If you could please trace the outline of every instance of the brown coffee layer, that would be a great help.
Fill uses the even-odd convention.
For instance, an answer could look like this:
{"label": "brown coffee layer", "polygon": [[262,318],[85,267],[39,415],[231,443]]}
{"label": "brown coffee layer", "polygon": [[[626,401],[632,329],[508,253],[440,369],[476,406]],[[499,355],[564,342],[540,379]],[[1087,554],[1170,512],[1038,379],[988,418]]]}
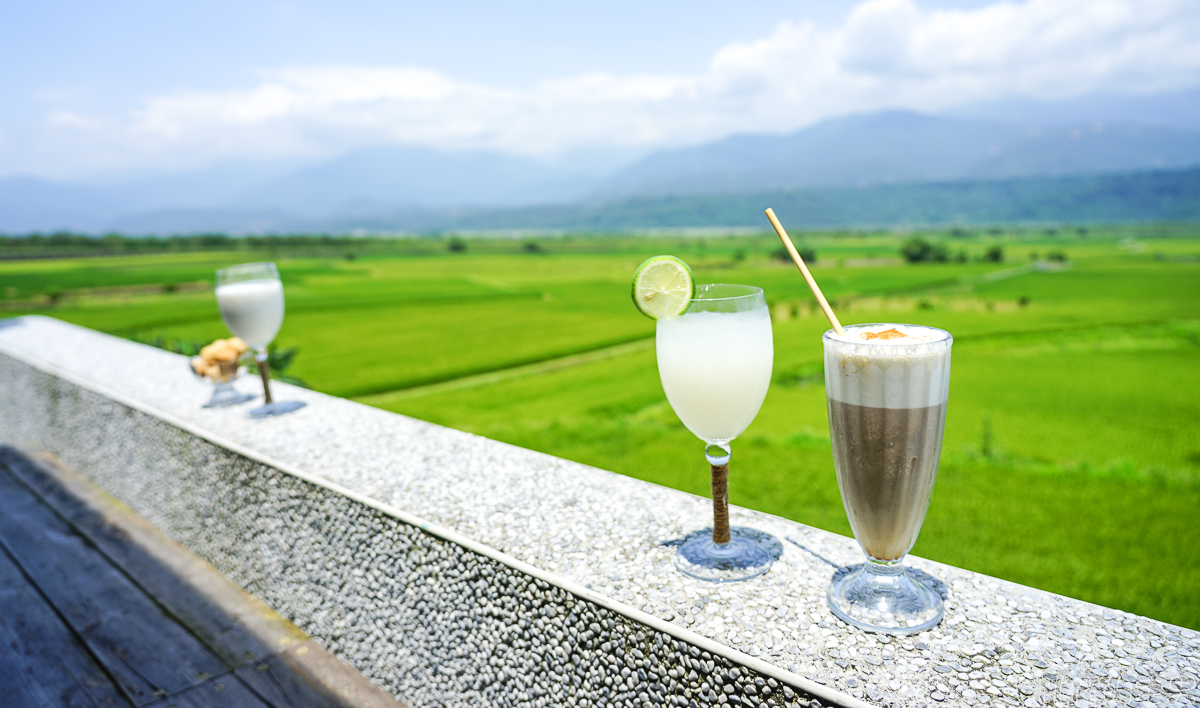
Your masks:
{"label": "brown coffee layer", "polygon": [[877,408],[848,404],[830,399],[828,403],[833,453],[839,486],[847,514],[856,538],[870,557],[880,560],[895,560],[904,556],[915,542],[927,510],[937,473],[945,415],[945,404],[920,408]]}

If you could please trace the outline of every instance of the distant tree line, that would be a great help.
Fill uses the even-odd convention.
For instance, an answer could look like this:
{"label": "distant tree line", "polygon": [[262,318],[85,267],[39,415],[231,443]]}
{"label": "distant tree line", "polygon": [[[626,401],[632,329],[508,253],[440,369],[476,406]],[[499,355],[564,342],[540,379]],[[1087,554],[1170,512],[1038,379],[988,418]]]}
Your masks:
{"label": "distant tree line", "polygon": [[[553,236],[516,239],[489,237],[467,237],[437,232],[418,235],[390,236],[379,235],[361,236],[313,234],[232,236],[220,233],[166,236],[133,236],[111,233],[99,237],[62,231],[46,234],[0,235],[0,259],[73,257],[219,251],[261,253],[269,256],[312,257],[342,257],[351,261],[362,255],[428,255],[438,253],[508,253],[543,254],[550,252],[605,252],[644,241],[644,237],[629,233],[583,232]],[[968,238],[1007,235],[1019,237],[1070,235],[1086,239],[1091,231],[1086,227],[1056,228],[992,227],[975,231],[957,227],[914,236],[901,243],[900,256],[909,263],[965,262],[971,260],[1004,262],[1002,246],[992,244],[983,254],[972,257],[957,244]],[[1101,232],[1163,237],[1193,234],[1194,224],[1165,224],[1116,225]],[[816,233],[818,237],[851,238],[890,233],[884,229],[866,230],[834,230]],[[803,239],[795,245],[804,261],[815,264],[819,256]],[[763,236],[777,245],[769,253],[770,257],[789,263],[790,255],[769,233]],[[680,249],[697,249],[702,256],[709,238],[681,241]],[[744,261],[748,254],[744,246],[736,245],[731,247],[734,262]],[[1046,253],[1046,260],[1066,260],[1062,250]],[[719,250],[731,244],[716,245]],[[740,241],[745,237],[728,237]]]}
{"label": "distant tree line", "polygon": [[[952,255],[946,242],[932,241],[917,235],[905,241],[900,248],[900,254],[907,263],[925,263],[966,262],[972,260],[965,249],[960,249]],[[990,245],[976,260],[992,263],[1002,263],[1005,259],[1003,247],[999,245]],[[1046,253],[1045,260],[1061,263],[1067,261],[1066,251],[1061,250],[1053,250]],[[1041,254],[1034,252],[1030,254],[1031,260],[1041,260]],[[1086,235],[1086,229],[1079,229],[1080,235]],[[1047,230],[1048,235],[1054,235],[1053,230]]]}
{"label": "distant tree line", "polygon": [[[946,243],[942,242],[934,242],[918,236],[905,240],[900,249],[900,254],[904,260],[910,263],[923,263],[968,262],[970,258],[965,249],[961,249],[956,253],[952,255]],[[986,262],[1000,263],[1004,261],[1004,255],[1002,246],[994,245],[986,249],[981,259]]]}
{"label": "distant tree line", "polygon": [[[802,243],[800,244],[794,244],[797,250],[797,253],[806,264],[811,264],[817,262],[817,252],[812,248]],[[774,259],[786,262],[791,262],[791,256],[787,249],[781,245],[771,253]]]}
{"label": "distant tree line", "polygon": [[[354,261],[360,254],[415,255],[438,253],[465,253],[469,248],[483,252],[518,252],[530,254],[547,253],[552,241],[556,249],[567,243],[580,243],[574,236],[556,237],[552,239],[526,238],[520,241],[503,238],[468,239],[457,235],[437,233],[397,236],[297,235],[261,235],[231,236],[219,233],[205,233],[190,235],[136,237],[113,233],[98,237],[62,231],[48,234],[36,233],[22,236],[0,235],[0,259],[101,256],[114,255],[225,251],[258,252],[296,257],[341,257]],[[609,234],[575,234],[580,237],[599,241],[628,240],[632,237]]]}
{"label": "distant tree line", "polygon": [[21,236],[0,236],[0,258],[32,258],[50,256],[56,257],[218,251],[283,252],[295,255],[344,256],[351,260],[362,252],[389,252],[409,250],[422,241],[426,242],[418,250],[445,249],[445,245],[437,245],[442,239],[436,234],[423,239],[321,235],[261,235],[233,236],[217,233],[205,233],[190,235],[136,237],[113,233],[98,237],[62,231],[48,234],[37,233]]}

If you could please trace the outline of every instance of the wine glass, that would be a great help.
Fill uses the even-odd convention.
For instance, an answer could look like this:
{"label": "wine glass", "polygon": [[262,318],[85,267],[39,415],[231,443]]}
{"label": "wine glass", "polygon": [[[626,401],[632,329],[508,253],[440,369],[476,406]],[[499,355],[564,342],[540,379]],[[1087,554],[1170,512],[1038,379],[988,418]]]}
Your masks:
{"label": "wine glass", "polygon": [[249,410],[250,417],[260,418],[283,414],[305,407],[305,403],[296,401],[274,402],[270,391],[267,347],[280,329],[284,314],[284,301],[283,288],[275,264],[267,262],[237,265],[217,271],[215,292],[223,320],[231,332],[246,342],[254,351],[254,356],[263,382],[265,405]]}
{"label": "wine glass", "polygon": [[904,567],[903,560],[917,539],[936,481],[946,410],[953,337],[945,330],[911,325],[873,324],[847,327],[841,336],[830,330],[823,335],[827,397],[833,455],[838,484],[851,527],[867,561],[835,577],[827,592],[827,601],[835,616],[864,630],[900,635],[911,634],[937,626],[943,615],[943,601],[926,575]]}
{"label": "wine glass", "polygon": [[766,572],[783,551],[777,538],[758,530],[729,526],[727,477],[731,451],[730,442],[745,430],[758,413],[769,387],[773,362],[773,344],[770,318],[762,289],[743,285],[712,284],[697,286],[696,296],[682,316],[657,321],[656,350],[661,382],[668,401],[686,428],[706,443],[705,456],[711,467],[714,520],[713,528],[692,532],[679,543],[674,559],[675,566],[690,577],[713,582],[729,582],[749,579]]}

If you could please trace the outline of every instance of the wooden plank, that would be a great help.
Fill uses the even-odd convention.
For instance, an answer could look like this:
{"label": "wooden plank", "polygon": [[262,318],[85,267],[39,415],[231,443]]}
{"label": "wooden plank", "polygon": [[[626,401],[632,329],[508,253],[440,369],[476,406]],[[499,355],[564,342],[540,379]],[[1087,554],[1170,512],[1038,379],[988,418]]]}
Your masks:
{"label": "wooden plank", "polygon": [[130,708],[130,704],[83,645],[23,575],[6,552],[0,551],[0,640],[0,695],[6,708],[40,708],[47,706],[70,708]]}
{"label": "wooden plank", "polygon": [[200,683],[230,669],[192,635],[166,614],[122,573],[13,478],[7,468],[0,471],[0,543],[110,675],[133,704],[143,705]]}
{"label": "wooden plank", "polygon": [[146,707],[149,708],[307,708],[302,704],[273,706],[265,702],[261,698],[236,676],[232,674],[226,674],[211,679],[203,684],[174,695],[166,697]]}
{"label": "wooden plank", "polygon": [[191,631],[231,667],[254,665],[283,647],[301,642],[308,638],[300,629],[220,574],[216,569],[177,544],[162,532],[77,473],[59,465],[25,456],[12,448],[0,447],[0,462],[68,522],[168,612]]}
{"label": "wooden plank", "polygon": [[390,708],[403,708],[402,704],[253,596],[240,588],[84,477],[44,453],[34,456],[0,445],[0,462],[140,584],[153,598],[185,624],[232,667],[248,686],[274,706]]}

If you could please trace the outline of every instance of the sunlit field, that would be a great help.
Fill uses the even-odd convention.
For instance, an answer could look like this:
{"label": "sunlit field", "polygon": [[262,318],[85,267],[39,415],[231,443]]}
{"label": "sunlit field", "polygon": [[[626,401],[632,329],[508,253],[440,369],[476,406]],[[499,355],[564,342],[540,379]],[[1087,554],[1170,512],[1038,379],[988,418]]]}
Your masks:
{"label": "sunlit field", "polygon": [[[773,386],[756,421],[733,445],[731,501],[842,534],[849,534],[833,473],[825,410],[820,335],[827,327],[795,268],[773,257],[779,243],[767,235],[699,238],[674,236],[467,239],[465,252],[449,252],[443,239],[416,239],[394,250],[333,253],[321,257],[222,252],[0,262],[0,283],[6,315],[45,314],[129,338],[183,344],[227,336],[211,292],[212,271],[228,264],[274,257],[285,282],[288,311],[277,345],[299,351],[288,373],[321,391],[703,495],[709,486],[699,443],[676,420],[659,387],[652,343],[654,326],[629,303],[629,280],[637,264],[648,255],[671,252],[690,262],[700,282],[735,282],[763,286],[772,309],[776,348]],[[914,554],[1200,629],[1200,599],[1188,577],[1200,561],[1200,401],[1200,229],[1106,228],[925,235],[946,245],[950,262],[907,264],[897,254],[908,233],[810,234],[803,241],[819,255],[813,270],[844,322],[902,321],[944,327],[956,336],[943,463],[928,518]],[[1003,261],[985,260],[990,247],[1003,248]]]}

